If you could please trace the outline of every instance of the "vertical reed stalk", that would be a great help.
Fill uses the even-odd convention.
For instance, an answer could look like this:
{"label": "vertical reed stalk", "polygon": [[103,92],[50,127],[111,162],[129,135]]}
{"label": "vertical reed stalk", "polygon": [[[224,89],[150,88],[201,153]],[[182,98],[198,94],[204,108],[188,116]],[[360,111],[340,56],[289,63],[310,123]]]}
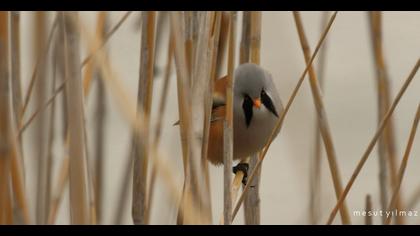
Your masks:
{"label": "vertical reed stalk", "polygon": [[[50,211],[52,181],[53,177],[52,173],[53,171],[53,160],[54,162],[53,153],[53,148],[55,136],[54,134],[55,120],[55,98],[52,101],[49,117],[49,130],[47,147],[46,168],[46,200],[45,198],[46,204],[45,208],[46,220],[45,224],[48,224],[48,215]],[[57,78],[56,73],[57,67],[57,63],[53,62],[53,68],[52,66],[53,72],[53,79],[51,89],[51,94],[54,94]]]}
{"label": "vertical reed stalk", "polygon": [[[377,95],[378,107],[378,125],[390,105],[391,96],[390,98],[390,87],[388,75],[384,57],[382,38],[382,12],[369,12],[370,25],[371,29],[372,46],[376,72]],[[394,128],[393,119],[391,118],[388,124],[385,128],[384,133],[378,141],[379,167],[379,177],[381,196],[381,203],[382,209],[386,209],[388,200],[387,195],[387,186],[388,172],[391,182],[391,187],[395,189],[397,182],[397,178],[396,155],[394,135]],[[399,195],[397,198],[397,209],[402,209],[402,199]],[[402,217],[396,216],[396,224],[404,224]],[[387,219],[384,215],[382,223]],[[387,168],[387,161],[388,162],[389,172]]]}
{"label": "vertical reed stalk", "polygon": [[344,190],[332,211],[331,212],[327,224],[331,224],[335,217],[337,213],[338,209],[339,209],[351,188],[354,182],[364,165],[368,158],[376,143],[383,131],[388,121],[395,109],[403,94],[404,94],[411,82],[414,78],[417,72],[420,67],[420,59],[417,59],[416,63],[412,70],[397,94],[390,107],[387,111],[373,137],[369,143],[367,148],[363,154],[356,167],[353,173]]}
{"label": "vertical reed stalk", "polygon": [[[398,210],[397,205],[397,201],[402,182],[407,165],[410,153],[415,137],[417,130],[418,124],[420,120],[420,103],[419,103],[415,117],[413,123],[410,133],[405,152],[401,162],[400,167],[398,173],[398,181],[395,188],[394,188],[391,200],[387,208],[387,212]],[[391,223],[392,217],[387,217],[384,224],[388,225]]]}
{"label": "vertical reed stalk", "polygon": [[[183,143],[183,148],[188,147],[182,152],[186,155],[184,161],[185,179],[182,199],[177,221],[180,224],[186,223],[186,215],[191,215],[193,210],[192,206],[196,206],[199,214],[195,221],[190,223],[207,223],[211,221],[208,217],[208,212],[203,212],[203,198],[205,195],[205,179],[202,174],[200,165],[201,161],[201,141],[199,144],[193,129],[194,127],[198,127],[199,123],[191,115],[196,111],[200,111],[197,107],[190,109],[197,105],[191,104],[192,99],[189,75],[187,68],[186,58],[182,35],[181,21],[182,17],[180,12],[171,13],[171,27],[175,42],[175,60],[177,71],[177,79],[178,99],[180,120],[181,138]],[[201,13],[200,22],[206,29],[198,36],[203,38],[206,33],[208,38],[209,26],[208,13]],[[194,84],[202,85],[205,77],[201,76],[194,79],[201,81]],[[205,105],[201,97],[201,106]],[[187,204],[190,200],[192,204]],[[207,60],[205,66],[209,61]]]}
{"label": "vertical reed stalk", "polygon": [[10,139],[10,131],[12,124],[10,119],[11,115],[11,110],[9,104],[10,99],[9,80],[9,55],[8,51],[9,47],[9,12],[3,11],[0,14],[0,115],[0,139],[0,224],[6,224],[8,216],[7,212],[10,202],[8,201],[9,195],[8,189],[10,168],[10,158],[12,150]]}
{"label": "vertical reed stalk", "polygon": [[[322,144],[321,135],[319,131],[319,126],[316,119],[315,128],[315,139],[314,144],[315,150],[313,159],[311,160],[310,179],[310,185],[309,220],[310,224],[317,224],[320,215],[321,207],[321,201],[320,197],[321,191],[321,172],[322,150]],[[318,80],[320,87],[321,91],[323,90],[325,73],[326,53],[327,47],[327,43],[326,41],[322,47],[321,46],[320,53],[318,59]],[[327,25],[329,16],[329,11],[322,12],[321,27],[321,34],[323,29]]]}
{"label": "vertical reed stalk", "polygon": [[195,158],[194,162],[190,164],[190,172],[193,177],[191,184],[194,185],[195,193],[198,205],[202,223],[211,223],[211,219],[210,194],[205,175],[206,171],[204,168],[207,167],[207,160],[203,159],[202,156],[204,133],[204,123],[207,117],[205,117],[205,109],[206,99],[210,98],[208,86],[210,78],[210,70],[212,65],[211,54],[211,47],[209,47],[211,32],[213,24],[211,20],[212,12],[195,12],[193,15],[193,51],[195,54],[191,65],[193,65],[192,71],[191,106],[191,126],[193,135],[190,140],[190,146],[192,155],[191,158]]}
{"label": "vertical reed stalk", "polygon": [[[102,197],[104,192],[104,188],[105,186],[103,182],[104,174],[104,163],[105,159],[104,155],[105,131],[106,105],[106,101],[104,84],[102,79],[98,78],[96,82],[97,83],[96,106],[95,119],[96,117],[95,128],[95,163],[95,173],[94,184],[96,209],[96,213],[95,213],[98,224],[101,224],[103,221],[103,201]],[[97,21],[96,36],[100,42],[105,34],[107,16],[107,12],[99,12]],[[88,68],[93,67],[93,63],[88,63],[86,68],[86,72],[85,76],[90,76],[86,73],[88,72]],[[97,71],[96,67],[90,75],[91,79],[94,72],[96,76],[101,76]],[[85,96],[87,95],[88,87],[89,86],[85,86]],[[86,77],[84,81],[86,83]]]}
{"label": "vertical reed stalk", "polygon": [[76,26],[72,21],[79,22],[78,13],[74,12],[66,12],[61,13],[64,18],[64,23],[65,75],[69,80],[67,85],[68,95],[67,101],[69,110],[68,115],[69,151],[70,159],[70,173],[69,177],[70,185],[70,200],[71,224],[88,224],[90,221],[88,199],[89,199],[88,184],[87,166],[85,154],[85,141],[83,115],[83,90],[81,78],[80,61],[79,49],[80,43],[80,34]]}
{"label": "vertical reed stalk", "polygon": [[230,225],[232,221],[232,201],[231,197],[232,193],[231,188],[231,184],[232,176],[231,176],[233,156],[233,75],[235,64],[235,51],[236,29],[236,12],[230,12],[229,29],[228,69],[228,73],[226,87],[226,114],[224,124],[224,131],[223,136],[224,148],[223,146],[224,152],[223,160],[224,166],[224,225]]}
{"label": "vertical reed stalk", "polygon": [[[261,166],[256,169],[256,177],[249,184],[254,187],[250,189],[245,197],[244,203],[244,207],[245,225],[260,225],[260,201],[259,190],[261,175]],[[251,12],[250,17],[251,23],[249,40],[250,44],[250,61],[255,64],[260,64],[261,33],[262,19],[261,12]],[[258,156],[259,155],[255,154],[251,156],[249,163],[249,170],[252,171],[256,168],[256,165],[258,160]]]}
{"label": "vertical reed stalk", "polygon": [[[20,72],[21,68],[20,51],[20,12],[16,11],[12,11],[14,12],[10,12],[10,28],[11,40],[10,45],[12,53],[11,56],[11,84],[13,96],[12,97],[13,103],[13,107],[14,115],[17,127],[19,127],[19,123],[21,119],[20,115],[20,111],[22,110],[22,103],[21,80],[21,76]],[[20,146],[23,140],[19,139]]]}
{"label": "vertical reed stalk", "polygon": [[[20,70],[21,72],[20,47],[20,12],[16,11],[12,11],[10,14],[10,28],[11,40],[10,44],[11,50],[11,78],[12,96],[14,112],[14,117],[16,128],[19,129],[22,118],[20,113],[23,107],[22,100],[21,79]],[[19,135],[18,142],[18,146],[19,150],[14,150],[16,151],[16,155],[13,155],[11,168],[12,166],[12,176],[22,175],[21,181],[23,181],[20,186],[19,181],[15,182],[17,184],[12,186],[17,191],[15,195],[20,193],[19,188],[23,188],[25,172],[23,156],[23,146],[22,139]],[[19,195],[15,196],[18,198],[16,206],[17,213],[15,219],[15,223],[20,224],[24,223],[28,223],[28,216],[23,212],[24,210],[22,206],[26,205],[25,200],[19,198]],[[19,160],[14,159],[19,157]],[[17,155],[17,152],[21,154]],[[17,162],[18,166],[15,165]]]}
{"label": "vertical reed stalk", "polygon": [[[47,214],[46,209],[48,208],[47,199],[47,166],[46,143],[48,131],[47,130],[47,113],[40,113],[35,122],[35,128],[34,145],[37,159],[36,198],[36,224],[45,224],[47,219]],[[35,31],[34,50],[34,55],[38,58],[40,58],[45,47],[46,37],[46,30],[47,16],[46,12],[40,11],[35,13],[34,26]],[[46,99],[48,83],[47,77],[47,57],[44,57],[39,65],[38,82],[35,86],[36,107],[40,107]]]}
{"label": "vertical reed stalk", "polygon": [[[339,168],[337,162],[335,150],[332,137],[329,126],[323,102],[321,93],[315,72],[312,66],[309,66],[309,80],[313,97],[317,112],[318,116],[318,124],[320,129],[321,135],[323,139],[326,151],[335,191],[337,200],[343,192]],[[311,52],[306,37],[301,20],[299,12],[293,12],[293,14],[295,21],[305,59],[307,65],[309,64],[310,56]],[[340,209],[341,220],[343,224],[351,224],[350,215],[349,215],[347,206],[344,201]]]}
{"label": "vertical reed stalk", "polygon": [[[261,152],[257,163],[255,168],[256,168],[257,168],[261,165],[270,146],[273,140],[276,133],[280,133],[284,120],[300,88],[309,69],[325,39],[337,15],[337,10],[331,17],[323,33],[320,38],[314,51],[310,59],[308,64],[299,79],[285,107],[281,114],[276,126],[272,132],[265,148]],[[233,213],[233,218],[236,216],[247,192],[251,185],[247,184],[244,189],[239,198],[236,204]],[[257,171],[254,169],[251,174],[248,178],[248,182],[250,182],[255,178]],[[234,181],[237,181],[238,175],[236,175]]]}
{"label": "vertical reed stalk", "polygon": [[[154,136],[153,147],[154,150],[157,150],[159,146],[161,136],[163,119],[165,112],[170,82],[170,75],[171,75],[174,50],[174,45],[173,38],[169,34],[167,60],[165,72],[163,80],[163,85],[159,105],[159,115],[156,123]],[[147,199],[148,199],[146,215],[146,222],[149,223],[150,219],[150,215],[151,209],[153,202],[153,197],[154,189],[156,178],[157,172],[156,165],[153,165],[149,187],[148,191],[148,195]]]}
{"label": "vertical reed stalk", "polygon": [[134,224],[146,224],[145,217],[147,198],[147,176],[149,152],[149,120],[151,108],[153,85],[154,54],[155,28],[155,20],[156,12],[143,12],[142,21],[141,57],[140,72],[139,79],[138,102],[137,107],[144,116],[145,132],[141,140],[137,134],[134,135],[133,140],[134,145],[133,150],[133,183],[132,216]]}

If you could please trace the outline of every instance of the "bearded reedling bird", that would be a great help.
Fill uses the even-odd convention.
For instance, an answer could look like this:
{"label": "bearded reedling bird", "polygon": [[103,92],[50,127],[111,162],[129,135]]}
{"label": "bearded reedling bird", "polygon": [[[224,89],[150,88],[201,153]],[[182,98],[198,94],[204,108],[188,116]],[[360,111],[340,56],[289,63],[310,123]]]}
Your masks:
{"label": "bearded reedling bird", "polygon": [[[258,65],[250,63],[246,63],[238,66],[234,71],[233,92],[233,160],[237,160],[242,161],[247,157],[258,152],[267,144],[268,140],[276,125],[283,108],[280,98],[270,73]],[[207,159],[213,164],[218,165],[223,164],[223,124],[225,113],[225,104],[227,79],[224,77],[215,81],[213,99],[212,114],[210,128]],[[239,170],[244,171],[244,176],[243,183],[246,184],[248,165],[244,163],[240,163],[232,169],[235,174]]]}

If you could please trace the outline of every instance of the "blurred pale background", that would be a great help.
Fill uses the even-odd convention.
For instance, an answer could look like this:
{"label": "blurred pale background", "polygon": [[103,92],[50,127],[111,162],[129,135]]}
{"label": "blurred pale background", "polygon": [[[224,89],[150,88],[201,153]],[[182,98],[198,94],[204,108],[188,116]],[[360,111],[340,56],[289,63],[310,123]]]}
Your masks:
{"label": "blurred pale background", "polygon": [[[324,97],[324,101],[335,146],[343,184],[345,185],[377,127],[377,102],[375,74],[367,12],[339,12],[327,39]],[[261,185],[261,224],[309,224],[309,191],[310,165],[314,150],[315,111],[309,84],[305,81],[285,121],[283,130],[271,146],[263,165]],[[264,12],[262,20],[261,64],[272,73],[284,104],[286,103],[304,68],[304,60],[291,12]],[[383,12],[383,34],[385,58],[391,83],[391,97],[393,98],[420,55],[420,12]],[[115,209],[130,145],[131,132],[128,122],[122,114],[112,94],[107,92],[106,132],[107,136],[104,205],[104,224],[113,223]],[[124,24],[111,39],[107,45],[111,61],[130,97],[134,100],[137,95],[140,52],[140,32],[135,24],[139,16],[137,11]],[[172,74],[167,109],[164,120],[161,148],[173,165],[173,169],[179,174],[179,184],[182,176],[181,148],[178,128],[171,125],[178,119],[175,74]],[[379,209],[378,156],[375,148],[347,197],[350,212],[364,209],[366,194],[372,194],[373,209]],[[398,164],[403,154],[416,109],[420,99],[420,75],[417,75],[399,104],[394,114],[398,159]],[[22,67],[23,91],[26,92],[34,64],[32,43],[33,33],[33,12],[23,12],[22,17]],[[162,181],[158,179],[151,219],[151,224],[174,224],[176,220],[176,210],[170,201]],[[420,164],[420,145],[418,138],[414,143],[402,187],[403,197],[406,202],[420,185],[420,179],[417,171]],[[324,224],[335,203],[334,191],[326,159],[324,154],[322,160],[322,185],[320,223]],[[223,211],[223,168],[211,166],[210,170],[212,197],[213,223],[217,223]],[[303,21],[312,52],[320,36],[322,12],[302,12]],[[88,138],[88,144],[92,153],[92,139],[94,116],[94,91],[85,101]],[[35,174],[30,172],[26,176],[29,193],[34,193],[30,199],[31,215],[35,216]],[[69,224],[68,193],[67,189],[59,213],[58,224]],[[80,17],[93,34],[96,20],[96,12],[81,12]],[[163,73],[159,73],[154,84],[153,114],[156,114],[158,96],[161,90]],[[127,199],[123,224],[131,224],[131,191]],[[163,40],[160,60],[156,62],[163,69],[166,59],[167,31]],[[34,164],[30,149],[25,148],[25,169],[31,170]],[[54,166],[56,174],[63,157],[61,148],[56,148]],[[114,25],[126,12],[110,12],[110,26]],[[33,140],[31,127],[23,138],[27,146]],[[407,217],[407,223],[420,224],[420,217]],[[363,217],[352,216],[353,223],[360,224],[364,222]],[[241,210],[234,224],[243,224],[243,214]],[[86,55],[86,46],[82,43],[82,55]],[[375,217],[374,222],[379,223],[381,218]],[[420,206],[408,210],[420,210]],[[243,14],[238,14],[239,23]],[[335,223],[341,223],[338,216]],[[53,17],[50,13],[50,26]]]}

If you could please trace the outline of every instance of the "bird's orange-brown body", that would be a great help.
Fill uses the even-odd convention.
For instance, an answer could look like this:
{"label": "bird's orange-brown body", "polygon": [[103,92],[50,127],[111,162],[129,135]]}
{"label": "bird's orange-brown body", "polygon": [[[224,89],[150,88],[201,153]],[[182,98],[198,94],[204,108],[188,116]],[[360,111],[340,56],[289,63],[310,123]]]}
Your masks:
{"label": "bird's orange-brown body", "polygon": [[[212,115],[209,134],[209,138],[207,158],[212,164],[217,165],[223,164],[223,139],[225,111],[225,105],[218,106],[213,106]],[[227,81],[226,77],[215,80],[214,88],[214,92],[213,96],[214,100],[225,101],[226,95],[226,85]]]}

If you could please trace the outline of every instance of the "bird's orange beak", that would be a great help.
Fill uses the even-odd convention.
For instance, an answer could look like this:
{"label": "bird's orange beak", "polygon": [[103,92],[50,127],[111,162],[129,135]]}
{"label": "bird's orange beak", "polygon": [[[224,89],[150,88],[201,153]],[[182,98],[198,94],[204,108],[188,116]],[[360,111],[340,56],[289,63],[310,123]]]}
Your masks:
{"label": "bird's orange beak", "polygon": [[253,104],[255,108],[256,107],[258,109],[259,109],[261,105],[261,101],[258,97],[257,99],[253,100]]}

